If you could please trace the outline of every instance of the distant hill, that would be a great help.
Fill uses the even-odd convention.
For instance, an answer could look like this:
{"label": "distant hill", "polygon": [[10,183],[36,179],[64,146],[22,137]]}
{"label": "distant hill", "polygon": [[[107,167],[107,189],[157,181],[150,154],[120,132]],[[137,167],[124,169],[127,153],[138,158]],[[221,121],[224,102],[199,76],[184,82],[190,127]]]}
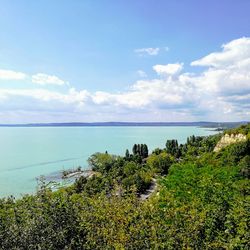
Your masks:
{"label": "distant hill", "polygon": [[55,123],[41,123],[19,124],[0,124],[0,127],[76,127],[95,126],[197,126],[202,127],[224,129],[237,127],[237,126],[248,123],[248,122],[244,121],[238,122],[211,122],[202,121],[198,122],[95,122],[89,123],[81,122],[77,122]]}

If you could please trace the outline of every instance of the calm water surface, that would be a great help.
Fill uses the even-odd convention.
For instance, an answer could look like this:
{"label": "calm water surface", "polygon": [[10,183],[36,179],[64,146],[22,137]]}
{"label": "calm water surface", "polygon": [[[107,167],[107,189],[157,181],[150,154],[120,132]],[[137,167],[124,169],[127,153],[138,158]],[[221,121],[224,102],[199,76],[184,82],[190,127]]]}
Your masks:
{"label": "calm water surface", "polygon": [[207,129],[195,127],[182,127],[178,126],[176,127],[31,127],[27,128],[23,127],[19,128],[11,127],[0,127],[0,197],[11,195],[19,196],[22,194],[35,192],[37,184],[36,177],[43,175],[48,176],[61,170],[80,166],[87,169],[87,158],[95,152],[105,152],[105,150],[113,154],[120,154],[124,155],[126,148],[131,149],[134,143],[146,143],[151,150],[159,146],[163,148],[167,139],[178,139],[179,143],[184,143],[189,135],[208,135],[217,133]]}

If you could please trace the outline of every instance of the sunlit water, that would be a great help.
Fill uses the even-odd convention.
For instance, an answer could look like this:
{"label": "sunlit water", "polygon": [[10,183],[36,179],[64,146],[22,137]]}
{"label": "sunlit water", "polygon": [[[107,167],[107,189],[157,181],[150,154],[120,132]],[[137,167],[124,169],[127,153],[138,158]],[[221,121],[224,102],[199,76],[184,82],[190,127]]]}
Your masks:
{"label": "sunlit water", "polygon": [[124,155],[126,148],[131,149],[134,143],[146,143],[151,150],[157,147],[163,148],[167,139],[178,139],[179,143],[184,143],[189,135],[209,135],[216,132],[204,128],[175,126],[177,127],[28,127],[0,127],[0,197],[11,195],[20,196],[20,194],[31,193],[35,192],[37,184],[36,177],[41,175],[50,176],[64,169],[73,168],[80,165],[84,169],[88,169],[87,159],[90,155],[96,152],[105,152],[106,150],[110,153]]}

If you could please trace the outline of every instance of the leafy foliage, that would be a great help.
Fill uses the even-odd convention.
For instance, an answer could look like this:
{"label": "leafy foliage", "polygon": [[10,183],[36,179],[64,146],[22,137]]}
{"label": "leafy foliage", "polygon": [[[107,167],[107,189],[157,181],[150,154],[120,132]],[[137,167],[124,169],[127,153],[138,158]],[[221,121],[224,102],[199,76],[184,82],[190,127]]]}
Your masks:
{"label": "leafy foliage", "polygon": [[[146,157],[145,145],[143,152],[141,144],[136,144],[133,155],[126,152],[125,157],[114,156],[107,153],[97,153],[91,156],[89,160],[90,165],[95,172],[94,176],[90,178],[80,177],[72,186],[53,192],[47,189],[43,179],[41,180],[40,187],[36,195],[27,195],[17,200],[13,197],[5,198],[0,200],[0,249],[250,249],[250,183],[249,174],[250,158],[249,141],[233,144],[216,153],[212,151],[220,136],[202,137],[193,137],[188,137],[187,144],[179,145],[177,141],[167,141],[165,149],[155,149],[151,155]],[[158,177],[158,191],[145,201],[140,200],[140,194],[146,191],[150,185],[153,177]]]}
{"label": "leafy foliage", "polygon": [[227,130],[223,133],[226,134],[240,134],[247,135],[250,140],[250,123],[247,124],[243,125],[242,125],[239,127],[233,129]]}

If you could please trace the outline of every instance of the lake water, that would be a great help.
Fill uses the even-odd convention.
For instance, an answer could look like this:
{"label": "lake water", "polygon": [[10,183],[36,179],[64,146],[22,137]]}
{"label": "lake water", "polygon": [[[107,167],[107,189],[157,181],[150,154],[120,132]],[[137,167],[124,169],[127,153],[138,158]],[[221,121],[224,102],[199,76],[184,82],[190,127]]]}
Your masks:
{"label": "lake water", "polygon": [[180,127],[182,126],[172,127],[167,126],[165,127],[0,127],[0,197],[11,195],[19,196],[22,194],[35,192],[37,184],[36,177],[41,175],[50,176],[65,169],[81,166],[86,169],[88,168],[87,159],[90,155],[96,152],[105,152],[106,150],[110,153],[124,155],[126,148],[131,149],[134,143],[146,143],[151,150],[157,147],[163,148],[167,139],[178,139],[179,143],[184,143],[189,135],[208,135],[217,133],[208,129],[196,127]]}

